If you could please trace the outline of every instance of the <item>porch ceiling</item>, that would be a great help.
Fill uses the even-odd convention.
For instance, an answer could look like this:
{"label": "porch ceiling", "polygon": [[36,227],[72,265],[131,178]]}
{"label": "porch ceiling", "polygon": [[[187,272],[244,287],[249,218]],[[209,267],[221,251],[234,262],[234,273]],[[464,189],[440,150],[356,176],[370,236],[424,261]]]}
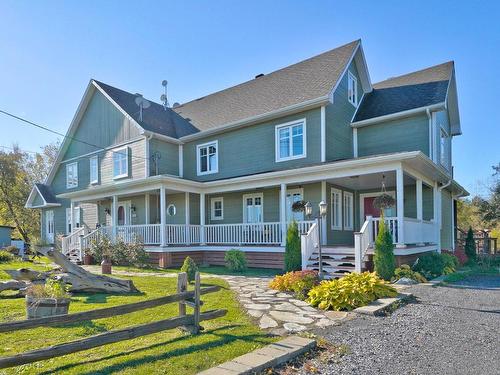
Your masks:
{"label": "porch ceiling", "polygon": [[[358,175],[352,176],[333,179],[329,179],[328,182],[334,185],[338,185],[345,188],[355,190],[361,190],[380,189],[383,180],[385,180],[385,187],[394,187],[396,184],[396,174],[393,170],[388,172],[384,172],[362,175]],[[410,185],[415,184],[415,180],[408,175],[404,174],[404,185]]]}

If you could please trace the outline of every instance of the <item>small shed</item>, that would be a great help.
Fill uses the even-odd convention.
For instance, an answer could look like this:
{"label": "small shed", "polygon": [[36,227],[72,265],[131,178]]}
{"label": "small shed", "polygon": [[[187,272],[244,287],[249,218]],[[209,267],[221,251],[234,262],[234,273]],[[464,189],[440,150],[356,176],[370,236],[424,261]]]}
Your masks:
{"label": "small shed", "polygon": [[11,236],[12,232],[15,228],[10,226],[0,225],[0,248],[2,248],[7,247],[11,245]]}

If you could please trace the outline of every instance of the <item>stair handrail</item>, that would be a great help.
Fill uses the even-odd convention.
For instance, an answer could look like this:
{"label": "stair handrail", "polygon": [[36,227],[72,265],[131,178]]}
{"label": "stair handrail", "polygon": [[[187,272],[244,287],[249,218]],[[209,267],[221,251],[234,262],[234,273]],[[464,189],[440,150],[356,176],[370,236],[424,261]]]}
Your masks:
{"label": "stair handrail", "polygon": [[307,263],[314,251],[319,245],[319,232],[317,222],[314,222],[309,229],[306,234],[301,234],[301,252],[302,266],[302,270],[307,270]]}
{"label": "stair handrail", "polygon": [[355,272],[362,272],[362,264],[372,240],[371,239],[371,230],[372,226],[371,223],[373,218],[371,216],[367,216],[367,217],[359,232],[354,232],[355,256]]}
{"label": "stair handrail", "polygon": [[87,226],[83,226],[78,228],[74,231],[68,235],[62,238],[61,244],[62,250],[61,248],[63,255],[67,255],[70,251],[75,249],[76,248],[71,245],[79,246],[79,239],[80,235],[85,233],[86,227]]}

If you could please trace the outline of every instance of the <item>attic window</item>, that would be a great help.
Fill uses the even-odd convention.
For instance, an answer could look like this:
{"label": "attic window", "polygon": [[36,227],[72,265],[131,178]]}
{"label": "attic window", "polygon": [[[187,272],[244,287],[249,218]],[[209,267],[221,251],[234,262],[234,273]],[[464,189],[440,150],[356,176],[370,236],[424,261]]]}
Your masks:
{"label": "attic window", "polygon": [[357,79],[356,78],[351,72],[348,72],[348,101],[356,107],[357,107],[358,103]]}

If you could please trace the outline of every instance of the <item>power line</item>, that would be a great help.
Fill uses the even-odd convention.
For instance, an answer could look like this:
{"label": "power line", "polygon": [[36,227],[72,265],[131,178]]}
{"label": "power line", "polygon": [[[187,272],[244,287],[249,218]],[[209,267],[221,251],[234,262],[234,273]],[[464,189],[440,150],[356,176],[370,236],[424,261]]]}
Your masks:
{"label": "power line", "polygon": [[[104,147],[93,144],[86,141],[80,140],[76,138],[59,132],[42,125],[36,123],[18,116],[6,111],[0,109],[0,113],[4,114],[17,120],[38,128],[60,136],[71,140],[85,144],[89,146],[97,148],[98,154],[103,153],[107,151]],[[150,160],[147,158],[135,155],[130,155],[131,157],[144,160]]]}
{"label": "power line", "polygon": [[[25,149],[17,148],[17,151],[18,150],[26,153],[35,154],[42,154],[42,152],[38,152],[26,150]],[[2,145],[0,145],[0,148],[7,149],[15,152],[16,148]]]}

